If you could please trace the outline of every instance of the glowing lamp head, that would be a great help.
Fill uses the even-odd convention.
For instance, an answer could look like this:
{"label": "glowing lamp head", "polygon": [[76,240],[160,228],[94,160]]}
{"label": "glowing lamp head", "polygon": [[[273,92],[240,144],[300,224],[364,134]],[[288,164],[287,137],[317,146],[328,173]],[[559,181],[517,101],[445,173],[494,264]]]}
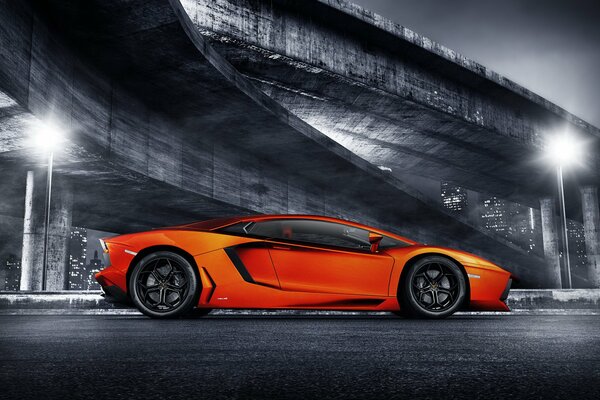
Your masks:
{"label": "glowing lamp head", "polygon": [[560,166],[565,166],[580,163],[583,155],[582,147],[575,137],[567,134],[560,134],[562,135],[557,135],[549,139],[546,150],[547,151],[547,155],[551,162]]}
{"label": "glowing lamp head", "polygon": [[60,143],[63,143],[66,139],[65,135],[58,125],[50,122],[45,123],[39,122],[33,126],[32,133],[30,140],[31,145],[40,149],[47,151],[52,151],[56,149]]}

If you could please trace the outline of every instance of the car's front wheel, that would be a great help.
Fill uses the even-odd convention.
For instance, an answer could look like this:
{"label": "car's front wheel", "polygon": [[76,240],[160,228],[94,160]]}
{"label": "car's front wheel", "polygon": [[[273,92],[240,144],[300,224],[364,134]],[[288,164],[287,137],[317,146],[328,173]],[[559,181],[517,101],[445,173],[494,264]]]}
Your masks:
{"label": "car's front wheel", "polygon": [[450,259],[438,256],[429,256],[421,259],[409,266],[399,288],[400,300],[403,315],[421,318],[444,318],[449,316],[459,309],[465,301],[467,289],[465,277],[458,265]]}
{"label": "car's front wheel", "polygon": [[190,312],[196,304],[200,288],[193,266],[181,255],[167,251],[158,251],[142,258],[135,266],[131,274],[129,282],[129,290],[133,302],[138,309],[146,315],[155,318],[174,318]]}

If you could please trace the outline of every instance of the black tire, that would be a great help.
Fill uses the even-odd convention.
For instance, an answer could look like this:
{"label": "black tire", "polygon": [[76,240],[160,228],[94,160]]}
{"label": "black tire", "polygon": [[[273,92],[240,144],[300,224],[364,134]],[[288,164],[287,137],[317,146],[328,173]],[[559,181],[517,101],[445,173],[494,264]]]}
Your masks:
{"label": "black tire", "polygon": [[429,256],[419,260],[410,266],[399,286],[399,298],[403,315],[415,318],[428,318],[435,319],[446,318],[458,310],[464,304],[467,291],[465,276],[459,266],[451,260],[441,256]]}
{"label": "black tire", "polygon": [[135,306],[144,314],[153,318],[175,318],[189,313],[197,303],[199,294],[201,289],[193,266],[181,255],[167,251],[160,251],[150,254],[141,259],[133,269],[129,282],[129,292]]}

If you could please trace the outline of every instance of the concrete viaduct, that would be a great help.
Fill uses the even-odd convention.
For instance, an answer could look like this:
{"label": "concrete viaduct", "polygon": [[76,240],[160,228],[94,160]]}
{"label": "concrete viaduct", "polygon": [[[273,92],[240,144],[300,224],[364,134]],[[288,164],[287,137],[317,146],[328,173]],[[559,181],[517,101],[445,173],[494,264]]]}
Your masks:
{"label": "concrete viaduct", "polygon": [[[380,226],[424,242],[452,246],[480,254],[517,273],[527,286],[561,286],[556,214],[553,194],[556,186],[553,170],[539,160],[548,132],[568,128],[588,142],[589,156],[567,189],[568,197],[582,204],[591,283],[600,285],[600,229],[598,201],[598,129],[486,68],[400,26],[344,1],[231,0],[67,1],[1,1],[0,6],[0,237],[22,243],[22,290],[40,290],[41,282],[46,156],[27,142],[37,121],[51,121],[69,133],[63,150],[56,153],[55,180],[51,209],[47,289],[66,289],[69,228],[73,225],[116,232],[125,232],[231,214],[270,213],[307,213],[332,215]],[[468,188],[541,209],[545,259],[530,255],[501,237],[448,213],[414,188],[415,176],[451,181]]]}

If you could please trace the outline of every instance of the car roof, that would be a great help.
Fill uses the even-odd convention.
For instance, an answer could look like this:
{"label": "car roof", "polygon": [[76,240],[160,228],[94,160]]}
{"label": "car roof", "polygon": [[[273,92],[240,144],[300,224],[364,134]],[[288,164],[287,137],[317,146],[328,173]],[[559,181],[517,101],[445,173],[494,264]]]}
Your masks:
{"label": "car roof", "polygon": [[380,229],[354,222],[338,218],[318,215],[302,214],[271,214],[269,215],[250,215],[206,220],[178,226],[173,228],[208,231],[212,231],[241,222],[254,222],[274,220],[295,219],[311,220],[338,223],[363,229],[389,236],[406,242],[412,244],[417,244],[417,242],[402,236]]}

